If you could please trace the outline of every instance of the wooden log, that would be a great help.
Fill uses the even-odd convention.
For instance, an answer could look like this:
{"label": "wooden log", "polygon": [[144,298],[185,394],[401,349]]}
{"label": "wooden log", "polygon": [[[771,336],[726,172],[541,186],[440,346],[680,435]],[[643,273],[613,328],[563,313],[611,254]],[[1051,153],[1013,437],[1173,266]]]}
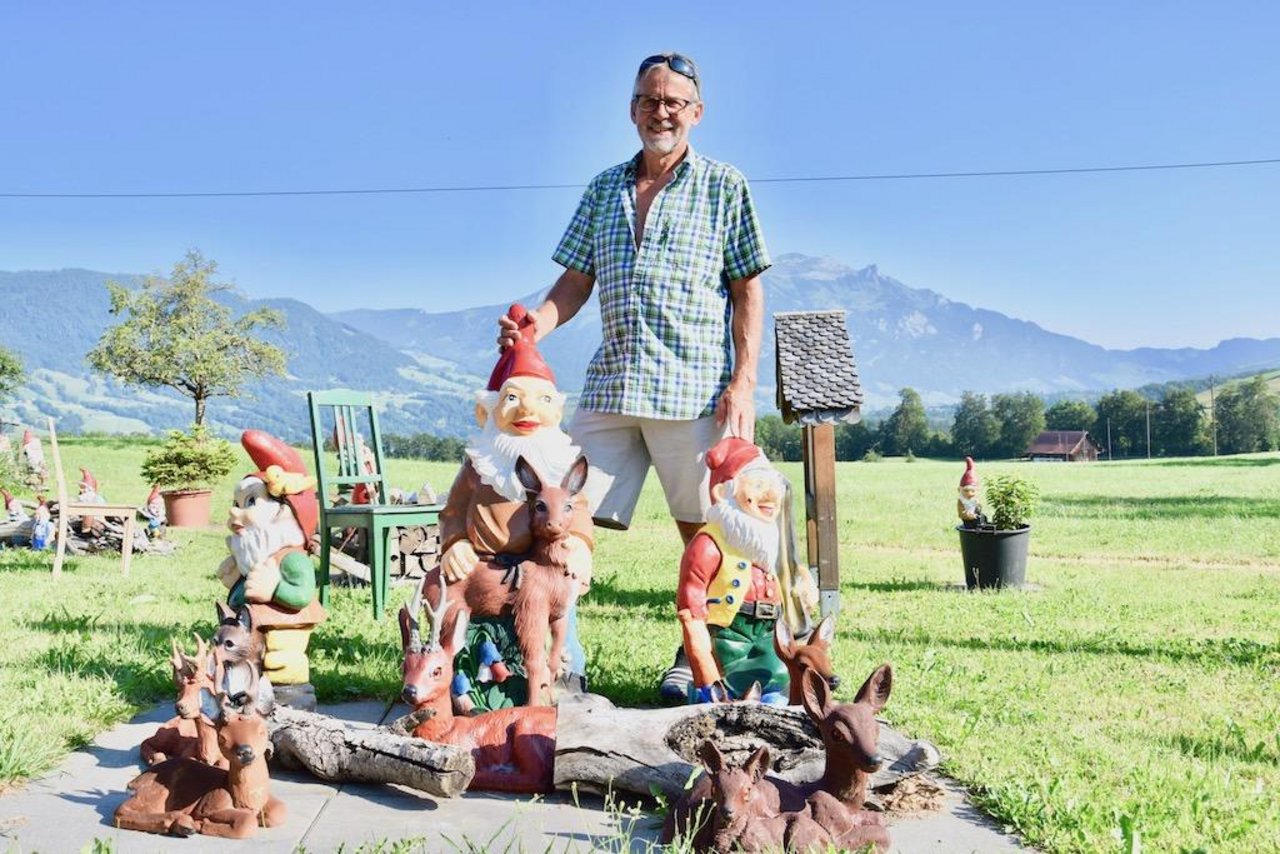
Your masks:
{"label": "wooden log", "polygon": [[456,797],[466,789],[475,773],[475,765],[469,751],[458,747],[431,743],[421,739],[398,735],[386,729],[355,729],[332,717],[277,706],[268,718],[268,726],[276,758],[284,767],[305,770],[322,780],[401,784],[437,797]]}
{"label": "wooden log", "polygon": [[367,565],[336,549],[330,548],[330,564],[331,570],[338,570],[364,583],[369,583],[371,575]]}
{"label": "wooden log", "polygon": [[[762,744],[768,744],[773,761],[771,774],[799,784],[820,778],[826,761],[818,731],[800,707],[781,707],[752,703],[709,704],[663,709],[621,709],[598,695],[586,695],[561,701],[558,712],[554,781],[556,789],[585,790],[599,794],[622,791],[649,797],[658,791],[670,800],[680,797],[696,768],[702,768],[696,752],[703,741],[713,738],[731,764],[742,762]],[[941,759],[936,747],[926,741],[913,741],[881,724],[879,749],[886,762],[870,780],[870,789],[888,787],[902,778],[934,768]]]}

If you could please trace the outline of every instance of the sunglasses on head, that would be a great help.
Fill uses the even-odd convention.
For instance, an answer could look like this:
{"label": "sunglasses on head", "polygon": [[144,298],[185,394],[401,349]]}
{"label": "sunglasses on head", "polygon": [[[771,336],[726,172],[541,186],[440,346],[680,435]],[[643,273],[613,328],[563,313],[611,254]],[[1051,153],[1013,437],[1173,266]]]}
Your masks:
{"label": "sunglasses on head", "polygon": [[640,66],[638,74],[642,74],[650,68],[659,65],[665,65],[673,71],[693,81],[696,85],[700,84],[696,67],[692,60],[679,54],[669,54],[653,55],[643,60]]}

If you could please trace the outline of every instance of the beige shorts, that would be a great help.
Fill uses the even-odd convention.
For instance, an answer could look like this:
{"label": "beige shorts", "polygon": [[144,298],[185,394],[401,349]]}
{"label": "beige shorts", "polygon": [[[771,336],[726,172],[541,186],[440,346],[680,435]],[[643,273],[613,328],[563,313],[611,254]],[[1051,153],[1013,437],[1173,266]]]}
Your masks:
{"label": "beige shorts", "polygon": [[658,474],[672,517],[681,522],[702,522],[710,502],[708,493],[709,473],[705,463],[705,453],[726,433],[712,415],[692,420],[663,420],[596,412],[578,409],[567,430],[588,458],[591,472],[586,491],[596,523],[607,528],[626,529],[629,525],[651,464]]}

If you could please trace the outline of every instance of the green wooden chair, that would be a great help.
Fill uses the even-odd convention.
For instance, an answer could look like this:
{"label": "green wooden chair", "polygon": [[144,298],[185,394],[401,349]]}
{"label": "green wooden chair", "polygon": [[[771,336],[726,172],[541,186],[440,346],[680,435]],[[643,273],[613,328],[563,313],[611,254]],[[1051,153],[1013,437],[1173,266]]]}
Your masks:
{"label": "green wooden chair", "polygon": [[[314,459],[319,492],[321,549],[317,580],[321,603],[327,605],[329,601],[330,553],[333,529],[360,528],[367,532],[371,585],[375,618],[381,618],[387,603],[393,533],[399,528],[437,524],[442,505],[387,505],[388,491],[384,470],[380,428],[371,395],[344,391],[308,392]],[[366,491],[371,503],[330,506],[338,491]],[[334,452],[325,450],[326,437],[334,438],[336,447],[336,469],[333,463]],[[372,452],[372,465],[361,465],[365,447]],[[361,431],[367,425],[367,434]]]}

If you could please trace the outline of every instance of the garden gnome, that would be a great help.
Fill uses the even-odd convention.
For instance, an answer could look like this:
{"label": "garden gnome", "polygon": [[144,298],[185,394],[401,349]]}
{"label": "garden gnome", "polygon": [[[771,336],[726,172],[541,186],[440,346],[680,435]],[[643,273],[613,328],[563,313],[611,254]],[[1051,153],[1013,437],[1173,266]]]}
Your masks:
{"label": "garden gnome", "polygon": [[229,590],[227,602],[234,610],[246,605],[254,632],[261,632],[264,651],[262,671],[276,688],[277,702],[303,709],[314,708],[314,691],[309,682],[308,641],[314,626],[326,619],[325,611],[316,598],[315,568],[308,553],[318,522],[318,505],[315,493],[315,478],[309,475],[298,451],[279,439],[259,430],[246,430],[240,441],[259,470],[244,476],[236,487],[227,525],[231,532],[226,541],[230,554],[218,568],[219,577]]}
{"label": "garden gnome", "polygon": [[966,468],[960,480],[958,489],[957,510],[959,518],[965,528],[976,528],[986,523],[986,519],[982,511],[982,507],[978,496],[980,484],[972,457],[966,457]]}
{"label": "garden gnome", "polygon": [[141,513],[147,521],[146,533],[151,539],[161,536],[167,520],[163,498],[158,485],[152,487]]}
{"label": "garden gnome", "polygon": [[54,529],[49,508],[46,501],[39,497],[33,515],[34,520],[31,537],[31,548],[38,550],[44,550],[53,541]]}
{"label": "garden gnome", "polygon": [[26,521],[30,518],[17,497],[11,494],[6,490],[0,488],[0,493],[3,497],[4,509],[7,515],[7,520],[11,523],[22,523]]}
{"label": "garden gnome", "polygon": [[27,473],[27,482],[34,488],[43,488],[47,475],[47,469],[40,440],[30,429],[25,429],[21,443],[21,451]]}
{"label": "garden gnome", "polygon": [[764,689],[764,701],[786,703],[789,682],[787,670],[774,648],[776,620],[785,619],[795,636],[803,633],[817,604],[818,592],[808,569],[795,565],[789,548],[790,509],[787,482],[757,446],[741,438],[727,436],[706,452],[712,503],[705,524],[686,547],[681,562],[676,605],[682,627],[684,647],[694,675],[692,702],[709,700],[726,686],[731,697],[743,697],[757,680]]}
{"label": "garden gnome", "polygon": [[[78,492],[77,501],[82,504],[105,504],[105,499],[99,492],[98,482],[88,467],[80,467],[81,476],[78,482]],[[101,534],[105,527],[101,518],[87,515],[81,517],[80,527],[81,533],[87,535],[91,534],[96,535]]]}
{"label": "garden gnome", "polygon": [[[448,581],[457,581],[472,572],[482,560],[515,565],[530,551],[532,540],[525,489],[516,473],[516,460],[522,455],[546,482],[559,483],[581,452],[560,427],[565,397],[556,388],[554,375],[534,344],[531,320],[522,306],[514,305],[508,315],[522,326],[522,338],[502,353],[485,390],[477,392],[475,412],[480,431],[468,441],[465,458],[439,518],[443,574]],[[454,668],[467,679],[461,681],[478,711],[524,703],[525,681],[511,617],[472,619],[464,648],[458,652]],[[569,568],[582,582],[581,593],[589,587],[594,544],[593,525],[584,493],[577,495],[569,539]],[[576,608],[571,609],[567,642],[568,666],[561,668],[567,685],[585,689],[585,656],[576,635]],[[481,677],[493,674],[492,662],[501,660],[518,678],[480,682]]]}

